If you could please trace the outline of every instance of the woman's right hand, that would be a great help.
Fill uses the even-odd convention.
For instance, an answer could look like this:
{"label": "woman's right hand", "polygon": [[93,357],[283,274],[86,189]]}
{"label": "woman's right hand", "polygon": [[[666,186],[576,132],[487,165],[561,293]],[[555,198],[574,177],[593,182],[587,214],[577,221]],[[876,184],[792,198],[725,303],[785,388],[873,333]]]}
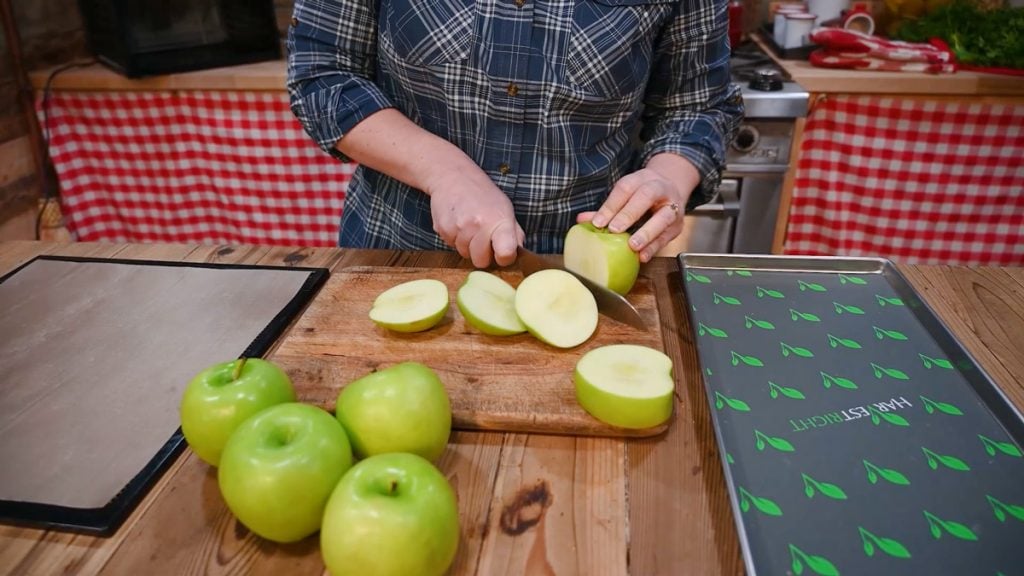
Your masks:
{"label": "woman's right hand", "polygon": [[431,209],[434,229],[444,241],[455,248],[461,256],[471,260],[476,268],[487,268],[493,261],[500,266],[506,266],[515,262],[518,246],[523,242],[524,232],[516,221],[512,203],[479,167],[474,166],[469,170],[449,171],[432,182],[426,191],[431,196]]}

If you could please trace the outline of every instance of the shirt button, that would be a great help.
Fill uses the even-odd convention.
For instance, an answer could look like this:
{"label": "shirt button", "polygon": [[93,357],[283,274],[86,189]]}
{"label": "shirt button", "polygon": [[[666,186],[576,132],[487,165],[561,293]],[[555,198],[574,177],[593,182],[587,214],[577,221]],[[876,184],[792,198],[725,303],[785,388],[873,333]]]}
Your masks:
{"label": "shirt button", "polygon": [[292,17],[290,21],[291,26],[293,26],[293,27],[298,25],[298,21],[297,18],[293,17]]}
{"label": "shirt button", "polygon": [[514,83],[510,83],[507,88],[507,94],[512,97],[514,97],[518,94],[519,90],[518,86]]}
{"label": "shirt button", "polygon": [[515,2],[516,6],[521,8],[525,5],[526,1],[527,0],[515,0]]}
{"label": "shirt button", "polygon": [[506,175],[511,171],[511,167],[507,163],[503,163],[499,165],[498,170],[502,175]]}

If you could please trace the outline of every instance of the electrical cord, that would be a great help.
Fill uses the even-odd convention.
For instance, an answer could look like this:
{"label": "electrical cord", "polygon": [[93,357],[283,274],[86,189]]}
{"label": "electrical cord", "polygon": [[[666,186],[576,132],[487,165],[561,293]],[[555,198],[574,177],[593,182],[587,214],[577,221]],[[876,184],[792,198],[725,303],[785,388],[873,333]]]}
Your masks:
{"label": "electrical cord", "polygon": [[50,132],[49,113],[49,107],[52,83],[59,73],[74,68],[88,66],[96,63],[95,59],[71,62],[60,66],[51,71],[43,87],[41,106],[43,119],[42,134],[42,152],[44,156],[44,170],[40,176],[43,194],[43,203],[38,212],[35,224],[35,239],[40,241],[42,221],[45,213],[51,202],[55,201],[59,195],[56,193],[57,183],[51,180],[52,160],[49,153]]}

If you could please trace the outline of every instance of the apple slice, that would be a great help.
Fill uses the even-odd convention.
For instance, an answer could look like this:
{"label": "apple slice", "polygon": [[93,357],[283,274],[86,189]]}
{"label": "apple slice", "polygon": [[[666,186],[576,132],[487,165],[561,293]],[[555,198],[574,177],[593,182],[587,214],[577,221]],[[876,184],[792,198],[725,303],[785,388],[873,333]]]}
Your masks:
{"label": "apple slice", "polygon": [[577,362],[574,375],[577,400],[585,410],[599,420],[618,427],[640,429],[657,426],[667,421],[672,415],[674,384],[671,359],[663,353],[650,347],[627,344],[616,344],[596,348],[588,352]]}
{"label": "apple slice", "polygon": [[586,341],[595,332],[598,321],[598,308],[593,294],[575,277],[565,270],[549,269],[536,272],[526,277],[519,285],[515,294],[515,312],[530,333],[543,342],[559,348],[572,348]]}
{"label": "apple slice", "polygon": [[456,304],[468,323],[485,334],[501,336],[525,332],[526,328],[516,313],[514,304],[516,291],[512,286],[498,276],[484,271],[475,270],[470,272],[457,293]]}
{"label": "apple slice", "polygon": [[624,295],[628,293],[635,283],[639,272],[640,263],[638,254],[630,248],[628,241],[630,236],[627,232],[613,233],[604,228],[598,228],[589,222],[573,225],[567,234],[564,247],[564,267],[618,293]]}
{"label": "apple slice", "polygon": [[434,279],[419,279],[396,285],[379,294],[372,305],[369,316],[372,321],[381,326],[399,332],[417,332],[427,330],[438,324],[445,315],[449,306],[449,296],[446,284]]}

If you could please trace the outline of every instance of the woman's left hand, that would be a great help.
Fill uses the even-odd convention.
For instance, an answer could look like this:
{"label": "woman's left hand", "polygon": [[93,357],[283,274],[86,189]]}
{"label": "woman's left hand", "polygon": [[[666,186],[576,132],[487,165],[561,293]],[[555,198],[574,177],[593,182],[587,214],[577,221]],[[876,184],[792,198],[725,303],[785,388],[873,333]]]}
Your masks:
{"label": "woman's left hand", "polygon": [[691,163],[681,156],[669,152],[652,156],[646,167],[623,177],[615,184],[607,199],[597,212],[582,212],[577,217],[578,222],[591,221],[596,227],[606,227],[615,234],[626,230],[649,211],[652,215],[629,239],[630,248],[639,253],[641,262],[647,262],[663,247],[683,231],[683,212],[691,192],[700,181],[700,175]]}

